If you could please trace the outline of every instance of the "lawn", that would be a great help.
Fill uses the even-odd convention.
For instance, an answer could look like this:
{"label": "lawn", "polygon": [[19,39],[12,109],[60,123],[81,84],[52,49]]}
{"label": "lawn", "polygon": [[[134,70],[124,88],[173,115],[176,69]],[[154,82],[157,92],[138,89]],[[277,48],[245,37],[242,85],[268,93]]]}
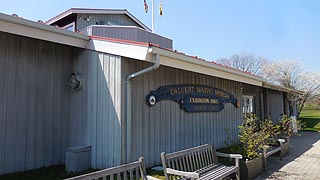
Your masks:
{"label": "lawn", "polygon": [[320,132],[320,110],[303,110],[300,115],[299,120],[302,120],[300,121],[305,122],[306,126],[305,130],[314,131]]}

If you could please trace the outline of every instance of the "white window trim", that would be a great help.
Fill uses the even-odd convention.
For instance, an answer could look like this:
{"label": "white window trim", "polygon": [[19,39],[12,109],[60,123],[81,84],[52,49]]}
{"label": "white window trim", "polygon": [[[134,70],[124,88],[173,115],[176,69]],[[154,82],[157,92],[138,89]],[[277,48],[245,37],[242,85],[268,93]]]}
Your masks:
{"label": "white window trim", "polygon": [[73,27],[72,31],[75,32],[75,22],[73,22],[71,23],[66,25],[62,27],[62,28],[67,30],[69,27],[73,26]]}

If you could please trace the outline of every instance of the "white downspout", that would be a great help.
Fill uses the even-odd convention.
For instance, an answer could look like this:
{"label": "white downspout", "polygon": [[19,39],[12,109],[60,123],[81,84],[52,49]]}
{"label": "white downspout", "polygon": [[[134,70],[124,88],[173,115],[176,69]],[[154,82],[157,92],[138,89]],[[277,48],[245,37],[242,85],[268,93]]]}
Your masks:
{"label": "white downspout", "polygon": [[126,81],[126,141],[126,156],[125,161],[128,163],[131,159],[131,134],[132,136],[131,129],[132,125],[131,110],[131,82],[130,80],[138,76],[143,74],[157,69],[160,65],[160,57],[158,54],[154,54],[153,56],[155,61],[154,65],[151,66],[147,68],[134,73],[127,76]]}

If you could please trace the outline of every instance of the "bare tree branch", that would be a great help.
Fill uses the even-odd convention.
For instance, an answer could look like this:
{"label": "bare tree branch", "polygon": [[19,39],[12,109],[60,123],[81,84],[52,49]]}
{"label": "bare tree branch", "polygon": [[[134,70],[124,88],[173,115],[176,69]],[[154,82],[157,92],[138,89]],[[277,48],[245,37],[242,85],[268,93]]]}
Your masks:
{"label": "bare tree branch", "polygon": [[267,62],[266,58],[260,57],[256,57],[253,55],[249,53],[242,52],[242,53],[235,54],[228,58],[222,58],[217,60],[217,63],[219,63],[223,65],[237,69],[242,71],[251,73],[256,75],[260,75],[262,74],[261,69],[262,65],[266,63]]}
{"label": "bare tree branch", "polygon": [[285,87],[305,92],[301,95],[294,93],[289,93],[288,96],[290,109],[292,110],[295,103],[297,104],[299,113],[303,109],[305,102],[317,95],[320,88],[320,74],[312,72],[304,71],[300,63],[296,61],[283,61],[277,62],[262,65],[262,71],[265,73],[261,75],[267,80],[273,83],[281,85]]}

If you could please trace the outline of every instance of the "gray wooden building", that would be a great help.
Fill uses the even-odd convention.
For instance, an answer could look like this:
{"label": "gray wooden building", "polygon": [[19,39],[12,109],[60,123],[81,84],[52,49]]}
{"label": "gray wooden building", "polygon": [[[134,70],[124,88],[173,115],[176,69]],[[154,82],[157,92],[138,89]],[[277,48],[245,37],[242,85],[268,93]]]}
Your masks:
{"label": "gray wooden building", "polygon": [[[125,10],[105,10],[71,9],[50,20],[45,24],[30,21],[17,17],[0,14],[0,174],[23,171],[65,163],[67,148],[83,144],[91,146],[91,168],[104,168],[135,160],[140,156],[144,156],[147,167],[160,164],[160,151],[170,152],[206,143],[213,143],[219,148],[224,146],[226,140],[237,141],[238,129],[244,112],[254,112],[262,118],[270,117],[276,120],[288,111],[286,94],[292,90],[267,83],[259,77],[228,68],[177,52],[172,50],[172,40],[150,32],[148,28]],[[181,84],[202,85],[217,88],[233,95],[240,103],[239,109],[228,103],[218,112],[186,112],[175,101],[163,100],[151,107],[147,105],[146,98],[149,93],[163,86]],[[70,80],[72,76],[76,77],[79,88],[72,88]],[[75,26],[71,30],[84,32],[80,33],[65,30],[50,25],[60,26],[70,30],[70,24]]]}

